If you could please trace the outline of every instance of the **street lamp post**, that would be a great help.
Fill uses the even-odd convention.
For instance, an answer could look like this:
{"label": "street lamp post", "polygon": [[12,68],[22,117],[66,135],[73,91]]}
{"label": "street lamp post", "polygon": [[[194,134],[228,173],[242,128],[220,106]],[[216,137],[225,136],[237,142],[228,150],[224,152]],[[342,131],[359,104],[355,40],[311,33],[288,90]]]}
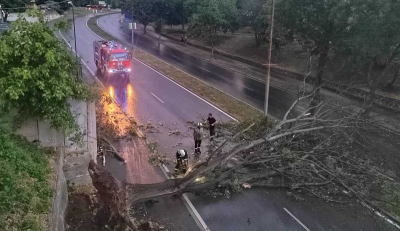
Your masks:
{"label": "street lamp post", "polygon": [[[73,24],[74,40],[74,45],[76,57],[76,62],[79,63],[78,60],[77,43],[76,30],[75,19],[74,6],[72,2],[73,1],[68,1],[68,5],[69,3],[72,7],[73,20]],[[77,77],[79,77],[79,70],[77,70]]]}
{"label": "street lamp post", "polygon": [[269,50],[268,56],[267,75],[266,79],[265,96],[265,101],[264,116],[266,117],[268,114],[268,105],[269,97],[270,79],[271,61],[272,44],[273,34],[274,20],[274,16],[275,0],[272,0],[271,18],[270,27],[270,31]]}
{"label": "street lamp post", "polygon": [[133,1],[132,1],[131,16],[131,28],[132,26],[131,31],[132,34],[131,39],[132,51],[133,53],[134,45],[134,23],[133,8]]}

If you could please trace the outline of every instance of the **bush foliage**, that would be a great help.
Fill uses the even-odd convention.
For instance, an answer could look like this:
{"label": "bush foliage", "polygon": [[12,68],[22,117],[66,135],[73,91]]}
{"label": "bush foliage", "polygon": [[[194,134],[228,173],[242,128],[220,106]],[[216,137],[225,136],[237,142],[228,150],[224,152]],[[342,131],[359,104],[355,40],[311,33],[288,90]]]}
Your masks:
{"label": "bush foliage", "polygon": [[10,30],[5,33],[0,39],[0,94],[1,106],[6,109],[16,109],[18,113],[18,121],[20,122],[29,117],[48,120],[54,128],[69,132],[74,131],[77,127],[70,109],[69,99],[87,100],[89,96],[89,91],[81,79],[76,76],[77,64],[75,59],[63,44],[54,36],[53,32],[42,19],[34,23],[29,23],[24,18],[20,18],[11,24]]}
{"label": "bush foliage", "polygon": [[10,134],[2,127],[0,127],[0,230],[24,230],[39,231],[44,230],[45,224],[45,217],[50,208],[50,200],[52,196],[52,189],[49,181],[51,170],[49,163],[49,153],[20,137]]}

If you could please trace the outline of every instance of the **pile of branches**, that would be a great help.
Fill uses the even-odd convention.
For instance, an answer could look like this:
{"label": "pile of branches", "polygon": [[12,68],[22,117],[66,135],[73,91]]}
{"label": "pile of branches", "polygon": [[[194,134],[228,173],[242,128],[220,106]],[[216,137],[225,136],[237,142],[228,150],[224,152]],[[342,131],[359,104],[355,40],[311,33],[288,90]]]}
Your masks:
{"label": "pile of branches", "polygon": [[[281,121],[273,125],[265,119],[258,120],[239,135],[231,135],[247,126],[249,122],[236,125],[224,126],[222,133],[226,135],[222,138],[229,141],[223,145],[238,147],[247,145],[248,148],[234,155],[230,159],[210,173],[211,178],[229,173],[229,177],[218,183],[218,188],[229,187],[237,190],[237,186],[297,189],[308,192],[329,202],[346,203],[353,201],[368,203],[372,199],[378,197],[380,187],[386,181],[393,181],[394,177],[391,172],[387,172],[374,166],[369,160],[362,158],[362,154],[372,150],[366,143],[361,129],[365,132],[372,128],[369,120],[365,118],[361,110],[355,109],[352,105],[346,106],[341,105],[335,106],[327,101],[317,102],[313,99],[314,95],[313,91],[310,95],[304,95],[294,102]],[[301,104],[305,105],[299,114],[294,113],[294,108]],[[227,151],[223,149],[208,161],[212,161],[218,156]]]}
{"label": "pile of branches", "polygon": [[245,122],[237,125],[223,126],[219,144],[209,156],[191,166],[183,178],[167,180],[163,182],[149,185],[133,184],[118,181],[108,172],[93,162],[89,164],[89,170],[93,183],[100,195],[109,206],[114,213],[122,217],[133,230],[138,229],[128,217],[130,205],[153,198],[188,192],[199,192],[216,188],[231,187],[236,184],[245,187],[275,187],[293,189],[301,189],[331,202],[345,202],[356,201],[369,204],[375,193],[379,193],[379,186],[385,181],[393,179],[386,173],[371,165],[368,161],[360,158],[362,152],[367,151],[368,147],[362,142],[363,138],[359,128],[368,129],[370,122],[364,117],[363,110],[356,109],[352,106],[333,106],[327,101],[314,100],[317,89],[309,94],[305,93],[294,102],[288,110],[281,122],[271,123],[263,119],[253,122]]}

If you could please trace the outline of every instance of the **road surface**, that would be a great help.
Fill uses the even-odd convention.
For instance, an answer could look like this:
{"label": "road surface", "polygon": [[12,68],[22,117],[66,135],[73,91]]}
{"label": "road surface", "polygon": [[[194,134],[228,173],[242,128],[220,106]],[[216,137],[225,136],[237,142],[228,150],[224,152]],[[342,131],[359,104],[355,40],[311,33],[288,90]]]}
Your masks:
{"label": "road surface", "polygon": [[[161,44],[159,51],[158,46],[158,42],[145,36],[141,35],[141,31],[137,31],[135,38],[135,44],[140,48],[158,57],[168,63],[191,74],[197,78],[252,106],[261,111],[264,109],[265,84],[260,81],[239,73],[208,62],[204,59],[187,54],[183,52]],[[400,147],[400,132],[394,130],[400,120],[400,113],[375,106],[371,108],[372,117],[379,115],[386,116],[377,120],[392,121],[384,126],[390,130],[378,128],[363,133],[366,144],[370,145],[373,151],[366,156],[378,166],[384,166],[389,170],[400,176],[400,158],[398,158]],[[276,118],[281,119],[287,110],[297,97],[295,93],[289,91],[272,85],[270,89],[269,108],[269,114]],[[111,14],[98,19],[98,25],[106,31],[129,44],[131,41],[131,33],[127,33],[120,28],[120,14]],[[327,90],[323,90],[325,97],[341,101],[348,105],[359,107],[363,106],[364,101],[352,97],[340,96]],[[298,104],[291,115],[294,116],[304,110],[305,104]],[[280,75],[273,75],[272,78],[279,78],[284,81],[293,83],[294,80]],[[379,152],[379,154],[372,153]]]}
{"label": "road surface", "polygon": [[[211,230],[350,230],[377,230],[376,220],[363,212],[367,211],[362,207],[352,209],[345,207],[331,206],[322,201],[309,197],[307,204],[294,201],[283,191],[250,190],[229,199],[188,195],[200,215]],[[230,117],[197,96],[181,87],[137,60],[132,60],[133,72],[129,80],[125,82],[116,76],[109,80],[101,79],[110,95],[114,95],[126,113],[144,124],[150,121],[153,125],[152,133],[148,133],[149,140],[156,141],[160,150],[166,150],[166,155],[172,156],[177,147],[193,148],[187,121],[192,120],[199,120],[199,116],[204,116],[211,111],[218,118],[227,121],[231,119]],[[172,225],[176,223],[172,230],[198,230],[181,200],[172,197],[160,199],[157,203],[145,205],[146,210],[157,219]],[[100,39],[87,28],[88,16],[76,19],[77,45],[78,52],[91,71],[95,72],[96,68],[93,61],[93,53],[92,42]],[[126,166],[107,160],[112,172],[122,180],[128,178],[125,171]],[[71,33],[63,35],[73,45],[73,37]],[[182,132],[179,136],[168,134],[175,129]],[[182,143],[175,146],[176,140]]]}

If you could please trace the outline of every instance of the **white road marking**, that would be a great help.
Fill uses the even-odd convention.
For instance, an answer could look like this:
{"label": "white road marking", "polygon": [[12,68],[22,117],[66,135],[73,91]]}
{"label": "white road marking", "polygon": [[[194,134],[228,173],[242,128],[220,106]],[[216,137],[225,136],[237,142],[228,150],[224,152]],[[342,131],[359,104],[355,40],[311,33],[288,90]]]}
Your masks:
{"label": "white road marking", "polygon": [[[182,196],[184,202],[192,216],[196,218],[195,220],[198,225],[202,230],[206,231],[210,231],[210,229],[206,224],[197,210],[191,202],[185,192]],[[168,179],[174,179],[174,177],[172,176],[170,176],[170,172],[168,168],[163,164],[159,165],[159,166],[166,177]]]}
{"label": "white road marking", "polygon": [[207,72],[211,72],[210,71],[201,67],[197,67],[200,69]]}
{"label": "white road marking", "polygon": [[366,207],[372,211],[377,215],[382,218],[386,221],[394,226],[398,229],[400,230],[400,225],[396,224],[395,222],[388,218],[384,215],[377,211],[376,210],[365,203],[363,202],[362,204]]}
{"label": "white road marking", "polygon": [[[136,60],[151,69],[172,82],[179,86],[196,97],[213,107],[227,116],[236,122],[239,122],[236,119],[220,109],[202,98],[184,87],[172,80],[156,70],[146,64],[135,58],[135,60]],[[100,81],[89,67],[84,61],[85,60],[81,59],[83,64],[85,65],[87,69],[94,77],[97,82],[98,82],[105,88],[104,84]],[[400,227],[391,220],[389,219],[385,216],[378,212],[374,210],[376,214],[382,217],[389,223],[393,225],[397,228],[400,229]],[[255,109],[262,112],[263,111],[235,97],[220,90],[222,92],[241,102],[246,104]],[[311,231],[303,224],[292,214],[285,208],[283,209],[290,215],[300,224],[308,231]],[[163,164],[160,167],[163,173],[165,174],[166,178],[170,178],[168,175],[169,171],[167,167]],[[88,26],[88,19],[86,22],[86,26],[89,31],[91,31],[94,35],[103,40],[105,40],[104,39],[92,31]],[[58,31],[63,40],[65,41],[70,48],[72,48],[60,31]],[[212,87],[214,87],[205,82],[181,70],[183,72],[187,74]],[[363,205],[373,210],[372,208],[365,204]],[[166,62],[156,57],[154,58],[156,58],[163,62]],[[200,216],[198,219],[204,221]],[[278,119],[270,115],[274,119],[278,120]],[[210,230],[207,226],[206,230]],[[220,89],[215,88],[218,90]],[[140,129],[139,132],[141,132]],[[119,105],[117,102],[116,103]]]}
{"label": "white road marking", "polygon": [[181,58],[177,56],[173,55],[172,56],[174,57],[180,60],[181,60]]}
{"label": "white road marking", "polygon": [[[166,76],[148,65],[137,59],[133,57],[134,59],[147,67],[154,71],[168,80],[172,82],[182,88],[188,92],[201,100],[209,105],[222,113],[228,117],[236,122],[238,122],[238,120],[233,117],[217,107],[212,104],[194,93]],[[94,35],[103,40],[105,40],[104,39],[95,33],[88,27],[87,22],[89,21],[86,21],[86,26]],[[166,62],[150,54],[148,55],[150,55],[165,63]],[[198,80],[208,85],[211,87],[213,87],[212,86],[206,83],[201,80]],[[246,103],[244,104],[246,104],[258,110],[260,110]],[[243,101],[240,100],[230,95],[232,97],[244,103]],[[194,76],[192,75],[191,75],[181,70],[183,72],[191,76]],[[222,92],[226,94],[226,93],[220,90]],[[197,79],[199,78],[193,77]]]}
{"label": "white road marking", "polygon": [[233,82],[233,84],[235,84],[247,89],[251,91],[255,91],[254,90],[241,84]]}
{"label": "white road marking", "polygon": [[[192,211],[194,216],[198,219],[198,221],[200,224],[203,230],[208,231],[210,231],[210,229],[206,224],[194,206],[191,202],[189,198],[187,196],[185,192],[184,194],[182,194],[183,199],[189,207],[191,209],[188,211]],[[197,224],[197,221],[196,222]]]}
{"label": "white road marking", "polygon": [[[139,60],[134,57],[133,56],[134,59],[147,67],[154,71],[168,80],[172,82],[182,88],[188,92],[201,100],[209,105],[222,113],[228,117],[236,122],[238,122],[239,121],[232,116],[220,109],[191,91],[166,76],[148,65]],[[242,101],[216,88],[218,90],[232,97],[233,98],[250,106],[257,110],[262,111],[249,104]],[[86,21],[86,26],[89,31],[91,31],[94,35],[103,40],[105,39],[103,38],[92,31],[88,26],[88,21]],[[191,76],[208,85],[214,88],[214,87],[195,77],[179,69],[181,71]],[[146,53],[163,62],[166,63],[166,62],[146,52]]]}
{"label": "white road marking", "polygon": [[310,231],[310,229],[309,229],[296,217],[285,208],[283,208],[287,213],[301,225],[305,230]]}
{"label": "white road marking", "polygon": [[[190,201],[185,194],[182,194],[183,198],[186,203],[185,205],[188,205],[190,209],[188,209],[189,211],[196,219],[195,218],[196,223],[200,223],[199,228],[200,228],[205,231],[210,231],[206,224],[196,209]],[[237,120],[232,117],[214,106],[188,90],[185,88],[176,83],[179,86],[191,93],[195,96],[219,110],[223,113],[230,117],[237,122]],[[171,179],[170,178],[167,173],[170,173],[169,169],[163,164],[160,167],[167,179]],[[94,34],[101,39],[105,40],[104,39],[96,34],[88,27],[87,22],[89,21],[86,21],[86,27]],[[170,80],[169,78],[156,71],[158,73],[166,78]],[[152,93],[151,94],[157,98],[162,102],[159,98]],[[141,62],[141,63],[150,68],[149,66]],[[151,69],[155,71],[152,67]],[[140,62],[140,61],[136,59],[136,60]]]}
{"label": "white road marking", "polygon": [[162,103],[164,104],[164,101],[163,101],[153,93],[151,93],[152,95]]}

